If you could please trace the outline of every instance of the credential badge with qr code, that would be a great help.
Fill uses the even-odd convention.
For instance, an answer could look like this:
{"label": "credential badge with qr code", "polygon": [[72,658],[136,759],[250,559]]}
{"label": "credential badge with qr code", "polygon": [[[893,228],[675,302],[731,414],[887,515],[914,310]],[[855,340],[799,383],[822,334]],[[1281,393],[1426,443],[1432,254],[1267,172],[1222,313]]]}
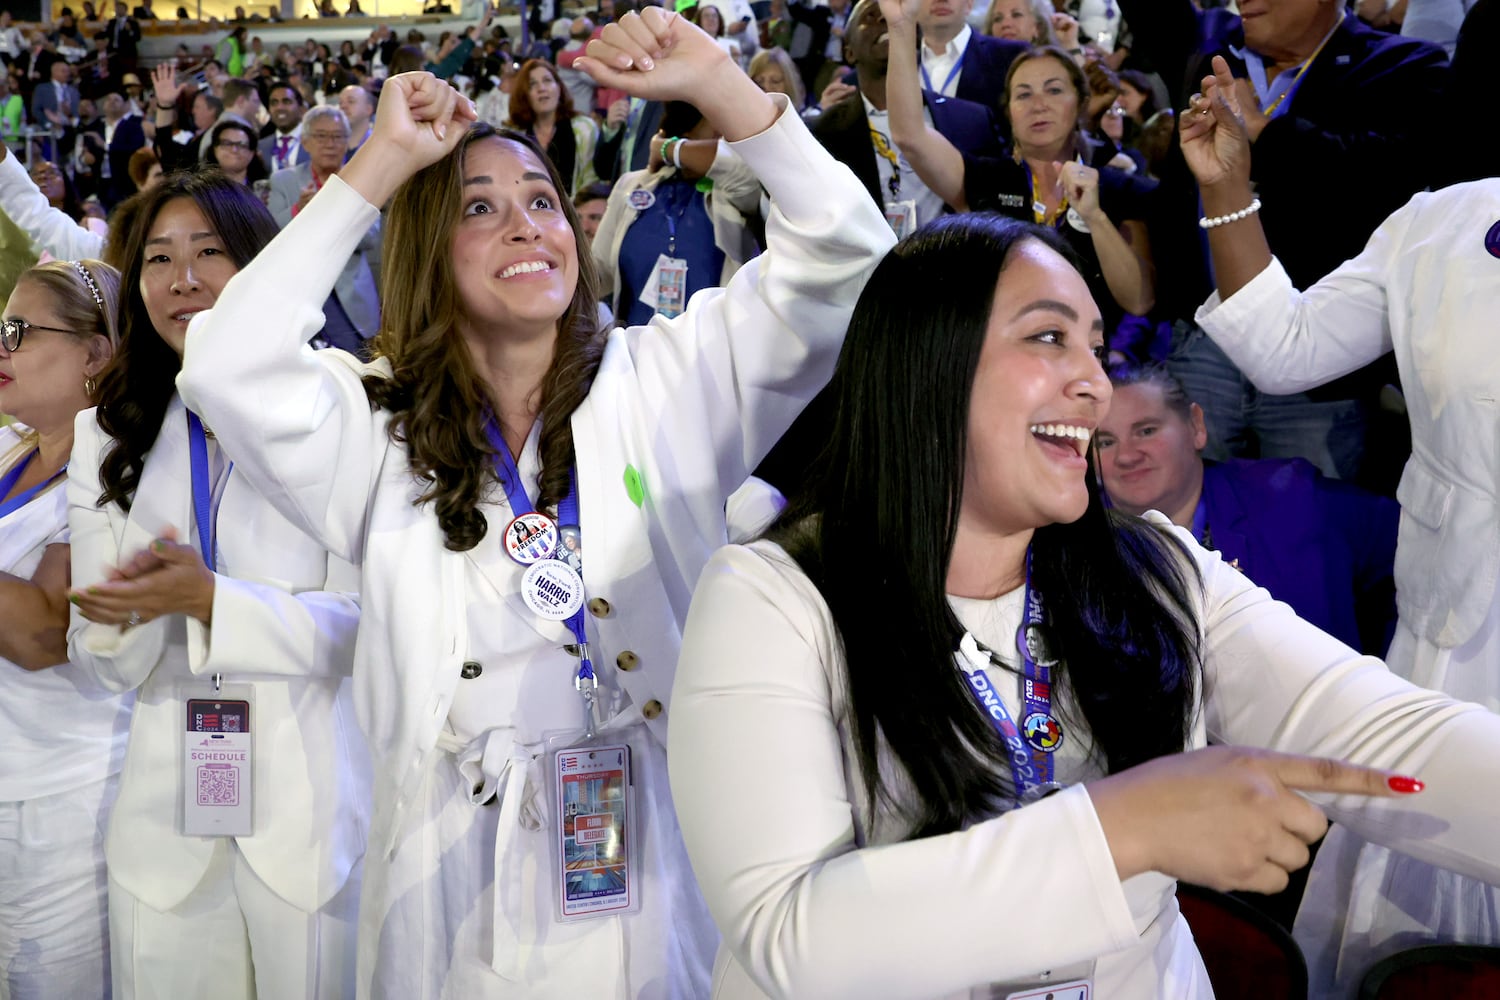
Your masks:
{"label": "credential badge with qr code", "polygon": [[216,698],[188,698],[186,702],[186,728],[184,749],[183,834],[193,836],[247,836],[253,834],[252,791],[252,753],[250,703],[248,699]]}

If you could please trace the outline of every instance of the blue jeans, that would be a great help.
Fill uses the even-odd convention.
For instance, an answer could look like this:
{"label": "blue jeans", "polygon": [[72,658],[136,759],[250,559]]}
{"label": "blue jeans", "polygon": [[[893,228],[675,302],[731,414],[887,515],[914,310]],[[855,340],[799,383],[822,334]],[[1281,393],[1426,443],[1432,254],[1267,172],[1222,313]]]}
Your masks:
{"label": "blue jeans", "polygon": [[1181,321],[1174,326],[1167,367],[1204,411],[1209,438],[1203,456],[1210,459],[1303,457],[1330,477],[1353,480],[1358,475],[1365,451],[1369,408],[1361,400],[1316,400],[1303,393],[1281,396],[1260,393],[1200,327]]}

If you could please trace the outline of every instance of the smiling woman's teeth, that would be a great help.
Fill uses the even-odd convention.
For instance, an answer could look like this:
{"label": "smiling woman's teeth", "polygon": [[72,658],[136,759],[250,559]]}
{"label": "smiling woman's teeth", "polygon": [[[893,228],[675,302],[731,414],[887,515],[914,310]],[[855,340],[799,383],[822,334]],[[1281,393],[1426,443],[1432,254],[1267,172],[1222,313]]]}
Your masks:
{"label": "smiling woman's teeth", "polygon": [[507,278],[522,273],[532,273],[550,269],[550,265],[544,261],[531,261],[514,264],[506,268],[501,274],[501,278]]}
{"label": "smiling woman's teeth", "polygon": [[1033,425],[1028,429],[1035,435],[1062,438],[1070,438],[1082,441],[1088,441],[1093,433],[1087,428],[1068,425],[1052,424],[1040,425]]}

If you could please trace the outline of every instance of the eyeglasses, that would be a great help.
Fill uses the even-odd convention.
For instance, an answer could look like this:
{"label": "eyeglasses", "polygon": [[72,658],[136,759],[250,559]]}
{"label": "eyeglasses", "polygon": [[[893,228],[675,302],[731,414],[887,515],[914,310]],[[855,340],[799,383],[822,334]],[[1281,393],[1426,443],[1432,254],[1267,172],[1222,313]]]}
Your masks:
{"label": "eyeglasses", "polygon": [[27,332],[31,330],[44,330],[72,334],[76,331],[32,324],[23,319],[11,319],[0,322],[0,345],[8,352],[14,352],[18,350]]}
{"label": "eyeglasses", "polygon": [[310,140],[323,143],[342,142],[347,142],[350,133],[344,132],[333,133],[329,132],[311,132],[306,136]]}
{"label": "eyeglasses", "polygon": [[242,141],[233,141],[221,140],[216,143],[215,148],[237,150],[243,152],[249,152],[252,148],[250,144]]}

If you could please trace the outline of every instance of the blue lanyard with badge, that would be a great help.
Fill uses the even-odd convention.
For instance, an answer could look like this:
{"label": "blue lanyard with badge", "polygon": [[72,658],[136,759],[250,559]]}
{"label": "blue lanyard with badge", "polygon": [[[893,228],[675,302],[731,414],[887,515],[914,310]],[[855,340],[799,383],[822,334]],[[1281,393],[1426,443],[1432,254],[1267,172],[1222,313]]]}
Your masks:
{"label": "blue lanyard with badge", "polygon": [[959,54],[954,64],[945,78],[941,88],[934,88],[928,70],[924,64],[920,68],[924,89],[948,96],[948,90],[960,73],[969,50],[967,45],[963,52]]}
{"label": "blue lanyard with badge", "polygon": [[505,553],[524,568],[520,594],[529,611],[546,620],[565,622],[576,641],[579,663],[573,682],[583,701],[584,731],[581,740],[574,731],[558,749],[549,751],[554,825],[550,851],[559,918],[564,922],[639,910],[639,898],[636,825],[631,748],[627,742],[604,741],[597,737],[597,681],[590,653],[585,616],[581,532],[576,468],[570,471],[569,491],[557,504],[557,521],[536,509],[526,490],[517,464],[493,416],[486,420],[486,434],[493,450],[496,475],[504,489],[512,517],[502,534]]}
{"label": "blue lanyard with badge", "polygon": [[[1016,646],[1022,665],[1020,692],[1023,711],[1020,727],[1014,722],[985,670],[997,660],[993,652],[981,646],[970,633],[964,633],[955,659],[980,710],[988,717],[1006,748],[1018,803],[1023,806],[1036,802],[1064,788],[1056,779],[1053,755],[1063,745],[1064,732],[1051,704],[1051,670],[1058,662],[1048,643],[1042,597],[1032,580],[1032,553],[1028,548],[1022,622],[1017,634]],[[1005,994],[1006,1000],[1092,1000],[1092,964],[1059,971],[1066,981],[1047,982],[1054,974],[1048,971],[1035,977],[1034,984]]]}
{"label": "blue lanyard with badge", "polygon": [[[182,833],[191,836],[249,836],[254,834],[254,751],[252,731],[253,688],[247,684],[226,686],[216,671],[210,689],[204,682],[192,680],[179,681],[180,700],[186,705],[182,791]],[[207,446],[209,434],[196,414],[187,413],[192,501],[200,554],[210,572],[217,572],[218,550],[216,531],[217,512]],[[226,480],[233,467],[231,463],[223,474]]]}

